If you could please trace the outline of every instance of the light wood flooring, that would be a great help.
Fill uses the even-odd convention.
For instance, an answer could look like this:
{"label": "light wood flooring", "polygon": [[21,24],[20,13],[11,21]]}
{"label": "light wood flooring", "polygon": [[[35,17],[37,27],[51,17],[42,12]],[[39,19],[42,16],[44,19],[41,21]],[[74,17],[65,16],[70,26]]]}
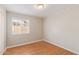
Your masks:
{"label": "light wood flooring", "polygon": [[30,44],[16,47],[12,48],[8,48],[6,52],[5,51],[4,55],[75,55],[75,54],[71,52],[57,46],[51,44],[44,41],[40,41],[38,42],[37,42]]}

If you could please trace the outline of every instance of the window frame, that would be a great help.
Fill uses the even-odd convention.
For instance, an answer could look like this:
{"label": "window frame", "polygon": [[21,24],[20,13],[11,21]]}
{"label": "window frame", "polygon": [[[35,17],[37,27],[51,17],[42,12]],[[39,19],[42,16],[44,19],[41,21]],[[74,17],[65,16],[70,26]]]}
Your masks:
{"label": "window frame", "polygon": [[[30,21],[28,19],[26,20],[26,19],[12,18],[12,21],[11,22],[12,24],[11,24],[11,30],[12,30],[12,33],[13,35],[19,35],[19,34],[29,34],[30,33]],[[22,32],[13,32],[13,30],[12,30],[13,28],[12,27],[13,27],[13,20],[17,20],[19,22],[20,21],[24,22],[25,20],[27,23],[26,27],[28,27],[28,32],[23,32],[23,31]],[[21,28],[20,30],[22,30]],[[22,28],[22,27],[21,27]]]}

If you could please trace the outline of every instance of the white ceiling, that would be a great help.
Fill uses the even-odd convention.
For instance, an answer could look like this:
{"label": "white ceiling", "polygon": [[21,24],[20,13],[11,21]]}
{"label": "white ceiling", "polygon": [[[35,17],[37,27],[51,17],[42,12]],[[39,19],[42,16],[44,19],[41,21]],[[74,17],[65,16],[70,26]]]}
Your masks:
{"label": "white ceiling", "polygon": [[6,11],[10,11],[24,14],[36,16],[41,17],[45,17],[51,14],[51,13],[56,14],[54,13],[58,13],[58,11],[60,11],[72,9],[77,9],[74,7],[77,7],[79,11],[79,5],[72,5],[64,4],[66,5],[60,4],[62,5],[54,4],[47,4],[47,7],[45,9],[39,10],[34,8],[34,4],[4,4],[3,6],[8,10]]}
{"label": "white ceiling", "polygon": [[45,17],[48,9],[49,9],[51,5],[46,5],[48,6],[44,9],[40,9],[42,10],[36,9],[34,8],[34,4],[4,4],[3,6],[8,10],[6,11],[10,11],[20,13],[30,15],[42,17]]}

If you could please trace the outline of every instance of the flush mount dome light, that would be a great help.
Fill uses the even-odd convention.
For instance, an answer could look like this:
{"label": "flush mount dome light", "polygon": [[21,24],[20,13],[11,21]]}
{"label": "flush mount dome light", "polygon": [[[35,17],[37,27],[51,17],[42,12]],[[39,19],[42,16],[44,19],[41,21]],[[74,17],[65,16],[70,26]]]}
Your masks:
{"label": "flush mount dome light", "polygon": [[46,5],[44,4],[37,4],[33,6],[37,9],[42,9],[46,8]]}

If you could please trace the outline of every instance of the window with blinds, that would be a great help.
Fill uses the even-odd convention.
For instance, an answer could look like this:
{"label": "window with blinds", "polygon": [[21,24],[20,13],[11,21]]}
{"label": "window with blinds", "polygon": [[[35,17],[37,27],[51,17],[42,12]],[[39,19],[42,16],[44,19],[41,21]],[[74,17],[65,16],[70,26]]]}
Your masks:
{"label": "window with blinds", "polygon": [[31,32],[30,31],[29,20],[24,20],[12,19],[12,33],[15,34],[23,34]]}

